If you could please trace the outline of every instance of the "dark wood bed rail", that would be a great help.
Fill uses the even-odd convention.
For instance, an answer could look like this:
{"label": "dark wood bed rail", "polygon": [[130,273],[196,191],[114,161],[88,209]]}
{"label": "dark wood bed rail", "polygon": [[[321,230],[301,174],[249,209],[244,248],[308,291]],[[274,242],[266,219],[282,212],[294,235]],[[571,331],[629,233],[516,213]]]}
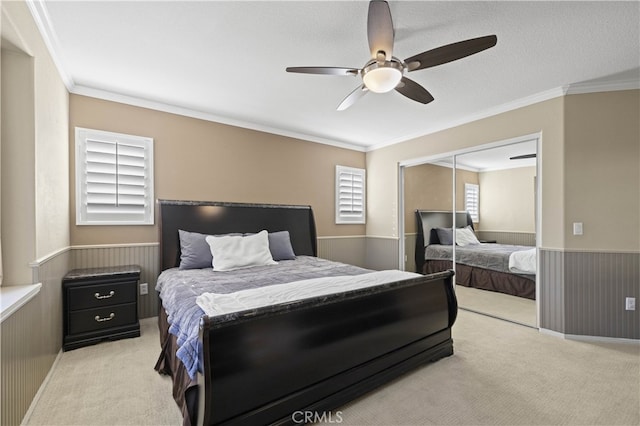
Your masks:
{"label": "dark wood bed rail", "polygon": [[206,317],[201,320],[200,334],[204,349],[202,362],[206,369],[198,379],[200,390],[198,424],[212,425],[217,424],[296,424],[291,414],[299,412],[325,413],[421,365],[452,354],[451,328],[457,314],[457,305],[452,288],[452,270],[418,278],[394,283],[374,289],[363,289],[324,299],[320,302],[304,301],[284,308],[276,306],[256,314],[250,313],[240,320],[220,323]]}
{"label": "dark wood bed rail", "polygon": [[[373,287],[274,306],[244,313],[232,321],[204,316],[201,320],[200,333],[202,374],[197,376],[197,384],[184,393],[185,424],[295,424],[292,413],[306,410],[320,413],[335,408],[421,365],[452,354],[451,328],[457,315],[457,304],[453,288],[453,270]],[[178,230],[214,234],[288,230],[295,255],[317,256],[316,230],[313,212],[309,206],[293,206],[214,202],[159,200],[161,270],[178,266],[180,257]]]}

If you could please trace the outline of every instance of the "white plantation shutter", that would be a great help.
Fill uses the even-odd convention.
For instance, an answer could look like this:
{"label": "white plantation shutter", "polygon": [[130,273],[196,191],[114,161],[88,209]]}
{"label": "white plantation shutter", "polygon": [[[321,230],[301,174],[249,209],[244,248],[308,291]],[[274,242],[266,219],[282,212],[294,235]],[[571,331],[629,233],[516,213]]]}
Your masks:
{"label": "white plantation shutter", "polygon": [[76,223],[80,225],[143,224],[153,224],[153,139],[87,129],[76,128]]}
{"label": "white plantation shutter", "polygon": [[475,184],[471,184],[465,183],[465,209],[470,215],[473,222],[479,222],[479,186]]}
{"label": "white plantation shutter", "polygon": [[361,169],[340,166],[336,166],[336,224],[355,223],[365,223],[365,170]]}

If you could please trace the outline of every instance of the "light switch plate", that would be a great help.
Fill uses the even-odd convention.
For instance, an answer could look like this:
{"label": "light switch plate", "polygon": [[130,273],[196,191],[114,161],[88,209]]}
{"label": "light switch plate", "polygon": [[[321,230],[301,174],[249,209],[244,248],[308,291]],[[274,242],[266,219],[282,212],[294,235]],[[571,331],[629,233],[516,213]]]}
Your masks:
{"label": "light switch plate", "polygon": [[581,222],[577,222],[573,223],[573,235],[583,235],[583,223]]}

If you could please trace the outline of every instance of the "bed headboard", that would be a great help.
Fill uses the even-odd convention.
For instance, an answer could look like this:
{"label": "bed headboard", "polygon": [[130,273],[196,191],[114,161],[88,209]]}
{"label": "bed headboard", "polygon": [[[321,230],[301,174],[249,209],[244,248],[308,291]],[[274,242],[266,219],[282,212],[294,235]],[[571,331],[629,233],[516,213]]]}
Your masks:
{"label": "bed headboard", "polygon": [[231,233],[255,233],[265,229],[269,232],[289,231],[293,249],[296,255],[317,256],[317,246],[315,222],[311,206],[259,204],[191,201],[158,200],[160,223],[159,230],[161,271],[179,265],[180,258],[179,229],[211,235]]}
{"label": "bed headboard", "polygon": [[[453,223],[453,211],[444,211],[416,210],[417,232],[415,254],[415,260],[418,273],[422,273],[423,265],[425,261],[425,247],[430,244],[440,244],[435,228],[451,228]],[[465,211],[458,211],[456,214],[456,227],[464,227],[468,225],[474,228],[470,214]]]}

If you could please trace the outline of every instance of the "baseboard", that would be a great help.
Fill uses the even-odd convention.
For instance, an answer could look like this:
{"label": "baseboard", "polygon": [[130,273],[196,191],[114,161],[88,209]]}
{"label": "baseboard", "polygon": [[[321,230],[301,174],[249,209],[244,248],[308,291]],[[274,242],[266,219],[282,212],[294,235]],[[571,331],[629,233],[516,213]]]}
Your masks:
{"label": "baseboard", "polygon": [[564,339],[594,343],[614,343],[623,344],[640,345],[640,339],[619,338],[600,336],[593,336],[581,335],[567,334],[547,329],[539,328],[540,333]]}
{"label": "baseboard", "polygon": [[56,367],[58,362],[62,355],[63,351],[60,349],[53,363],[35,395],[31,403],[20,424],[21,426],[28,424],[31,416],[39,400],[50,380],[52,374]]}

